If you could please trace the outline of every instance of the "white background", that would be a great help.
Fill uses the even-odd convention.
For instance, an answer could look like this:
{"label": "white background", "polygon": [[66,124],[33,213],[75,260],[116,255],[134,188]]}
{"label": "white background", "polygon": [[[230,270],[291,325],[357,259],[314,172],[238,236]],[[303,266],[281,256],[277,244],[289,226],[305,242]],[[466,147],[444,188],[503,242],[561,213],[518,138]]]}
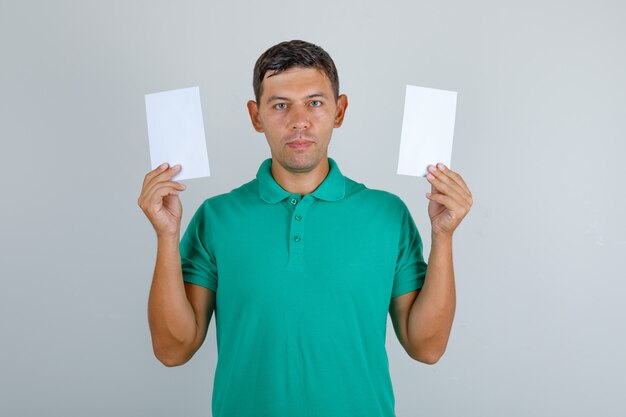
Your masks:
{"label": "white background", "polygon": [[204,198],[228,191],[252,179],[269,152],[264,136],[253,131],[244,105],[252,94],[252,68],[259,54],[281,40],[306,39],[327,49],[338,66],[342,92],[350,97],[345,123],[332,137],[330,154],[349,178],[398,194],[411,209],[428,251],[430,246],[425,179],[396,175],[405,85],[409,84],[458,91],[458,99],[452,164],[473,190],[475,205],[456,233],[454,250],[458,297],[457,314],[447,352],[439,363],[431,367],[411,360],[398,343],[389,322],[387,341],[398,416],[626,416],[623,398],[626,343],[624,302],[626,258],[625,192],[626,56],[626,6],[620,1],[326,1],[309,2],[119,1],[0,1],[0,136],[2,148],[0,263],[0,414],[10,416],[209,416],[216,355],[214,320],[205,344],[190,362],[179,368],[166,368],[153,357],[147,320],[147,300],[155,259],[156,235],[136,203],[149,162],[144,93],[200,85],[212,177],[185,182],[183,228]]}

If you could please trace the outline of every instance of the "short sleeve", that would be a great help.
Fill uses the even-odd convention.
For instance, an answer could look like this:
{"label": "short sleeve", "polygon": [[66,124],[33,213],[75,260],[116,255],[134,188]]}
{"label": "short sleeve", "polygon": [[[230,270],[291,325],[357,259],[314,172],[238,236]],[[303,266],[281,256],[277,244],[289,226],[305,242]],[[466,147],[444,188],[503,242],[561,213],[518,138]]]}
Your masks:
{"label": "short sleeve", "polygon": [[420,235],[413,219],[406,205],[401,200],[400,227],[397,261],[391,297],[395,297],[422,288],[426,273],[427,265],[424,261],[423,254],[423,248]]}
{"label": "short sleeve", "polygon": [[209,244],[211,240],[207,234],[206,201],[198,209],[190,221],[180,243],[180,251],[183,280],[209,289],[215,292],[217,291],[217,267],[214,255],[212,249]]}

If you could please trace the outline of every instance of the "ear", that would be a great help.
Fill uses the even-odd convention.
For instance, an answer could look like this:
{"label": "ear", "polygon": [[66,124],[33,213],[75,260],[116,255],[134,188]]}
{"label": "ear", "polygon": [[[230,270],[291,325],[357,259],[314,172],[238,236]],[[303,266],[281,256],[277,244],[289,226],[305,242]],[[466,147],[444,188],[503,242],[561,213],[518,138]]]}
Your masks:
{"label": "ear", "polygon": [[348,100],[346,95],[344,94],[343,94],[338,97],[337,102],[337,107],[336,111],[334,127],[337,128],[341,126],[342,125],[345,114],[345,112],[348,106]]}
{"label": "ear", "polygon": [[264,132],[264,130],[261,122],[257,103],[252,100],[248,100],[247,105],[248,110],[251,120],[252,124],[254,128],[257,132]]}

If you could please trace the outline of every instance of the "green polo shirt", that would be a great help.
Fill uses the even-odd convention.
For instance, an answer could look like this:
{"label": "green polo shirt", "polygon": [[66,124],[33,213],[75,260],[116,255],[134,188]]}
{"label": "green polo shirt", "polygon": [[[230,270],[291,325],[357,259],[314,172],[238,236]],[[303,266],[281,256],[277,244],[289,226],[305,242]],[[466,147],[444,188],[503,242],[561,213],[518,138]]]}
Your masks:
{"label": "green polo shirt", "polygon": [[218,358],[214,379],[212,403],[213,417],[389,417],[394,416],[395,403],[385,346],[388,310],[391,298],[421,288],[426,270],[420,236],[408,209],[399,197],[386,191],[371,189],[342,175],[336,162],[329,157],[329,174],[314,192],[303,196],[285,191],[273,178],[270,170],[272,159],[267,159],[261,164],[255,179],[227,193],[208,198],[197,210],[184,233],[180,246],[184,281],[206,287],[216,293],[216,331]]}

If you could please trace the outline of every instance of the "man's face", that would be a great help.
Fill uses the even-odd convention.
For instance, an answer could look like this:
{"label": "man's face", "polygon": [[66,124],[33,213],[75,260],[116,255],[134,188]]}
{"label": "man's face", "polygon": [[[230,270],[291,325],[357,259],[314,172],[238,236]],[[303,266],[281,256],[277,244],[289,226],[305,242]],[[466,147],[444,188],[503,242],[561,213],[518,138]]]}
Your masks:
{"label": "man's face", "polygon": [[266,74],[262,84],[262,94],[258,103],[249,100],[248,108],[252,122],[256,130],[264,133],[269,144],[273,160],[278,162],[283,168],[291,172],[308,172],[314,169],[326,156],[333,129],[341,126],[348,99],[343,94],[335,101],[331,82],[324,73],[315,68],[306,68],[294,67],[275,75],[270,72]]}

